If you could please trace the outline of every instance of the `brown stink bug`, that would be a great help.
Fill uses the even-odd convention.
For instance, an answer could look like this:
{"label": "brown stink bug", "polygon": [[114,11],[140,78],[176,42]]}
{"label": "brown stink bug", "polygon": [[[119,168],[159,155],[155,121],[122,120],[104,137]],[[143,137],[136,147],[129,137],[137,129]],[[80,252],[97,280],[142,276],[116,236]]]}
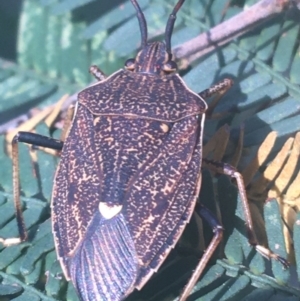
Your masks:
{"label": "brown stink bug", "polygon": [[[176,72],[177,68],[171,54],[171,37],[177,13],[185,0],[178,1],[167,23],[164,42],[147,43],[147,28],[145,18],[136,0],[131,1],[137,12],[142,41],[142,48],[135,58],[127,60],[124,70],[120,70],[106,78],[95,65],[90,70],[99,81],[80,92],[70,128],[65,142],[31,133],[19,132],[12,141],[14,162],[15,202],[20,238],[0,239],[6,245],[26,240],[27,236],[20,206],[18,176],[18,141],[61,150],[61,159],[55,176],[52,200],[52,224],[56,250],[66,279],[72,281],[82,301],[122,301],[135,289],[141,289],[152,275],[156,272],[180,237],[194,210],[213,228],[214,237],[181,295],[179,300],[186,300],[190,292],[222,238],[223,229],[213,214],[197,201],[201,183],[202,147],[202,133],[207,106],[203,98],[230,85],[228,80],[198,94],[191,91]],[[249,237],[249,243],[264,256],[278,260],[287,268],[288,262],[263,246],[258,245],[254,232],[242,178],[236,170],[228,165],[203,159],[206,166],[235,178],[242,197]]]}

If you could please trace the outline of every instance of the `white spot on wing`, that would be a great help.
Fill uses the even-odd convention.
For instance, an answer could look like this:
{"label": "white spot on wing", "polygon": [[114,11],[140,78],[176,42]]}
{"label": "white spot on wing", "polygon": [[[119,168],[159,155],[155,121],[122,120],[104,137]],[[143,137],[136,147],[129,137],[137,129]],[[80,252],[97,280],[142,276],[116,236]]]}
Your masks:
{"label": "white spot on wing", "polygon": [[99,205],[99,211],[102,216],[106,219],[110,219],[117,215],[122,209],[122,205],[108,205],[108,204],[104,202],[100,202]]}

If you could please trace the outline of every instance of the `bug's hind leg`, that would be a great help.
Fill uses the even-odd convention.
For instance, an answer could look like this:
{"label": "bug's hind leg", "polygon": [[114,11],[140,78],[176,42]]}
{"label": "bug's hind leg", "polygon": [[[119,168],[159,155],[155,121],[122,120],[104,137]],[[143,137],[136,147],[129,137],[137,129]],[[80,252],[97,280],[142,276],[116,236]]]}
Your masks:
{"label": "bug's hind leg", "polygon": [[212,114],[215,108],[222,97],[233,85],[234,81],[228,78],[226,78],[207,89],[199,93],[199,97],[200,96],[205,99],[214,96],[214,98],[209,104],[206,114],[209,118],[212,118]]}
{"label": "bug's hind leg", "polygon": [[214,214],[201,204],[197,202],[195,210],[199,216],[207,221],[209,225],[212,229],[214,233],[213,239],[208,246],[204,254],[200,260],[197,266],[188,282],[180,296],[179,301],[185,301],[198,280],[198,279],[203,272],[208,262],[214,253],[216,249],[221,241],[223,236],[223,228],[217,219]]}
{"label": "bug's hind leg", "polygon": [[33,133],[27,132],[19,132],[14,137],[12,141],[12,148],[13,170],[13,190],[15,211],[18,229],[19,233],[19,237],[15,238],[9,238],[5,239],[0,237],[0,242],[6,246],[17,244],[26,240],[28,236],[24,221],[23,214],[21,209],[20,196],[19,169],[18,147],[18,143],[21,142],[29,144],[36,146],[40,146],[56,150],[62,150],[63,142],[52,138]]}
{"label": "bug's hind leg", "polygon": [[289,267],[289,262],[285,259],[263,246],[258,243],[254,228],[250,210],[247,197],[243,179],[242,175],[232,166],[228,164],[222,162],[212,161],[214,160],[203,159],[203,166],[206,167],[215,172],[227,175],[236,180],[237,185],[242,202],[243,209],[245,217],[245,221],[247,229],[248,240],[250,245],[254,247],[261,255],[268,259],[274,259],[281,263],[285,269]]}

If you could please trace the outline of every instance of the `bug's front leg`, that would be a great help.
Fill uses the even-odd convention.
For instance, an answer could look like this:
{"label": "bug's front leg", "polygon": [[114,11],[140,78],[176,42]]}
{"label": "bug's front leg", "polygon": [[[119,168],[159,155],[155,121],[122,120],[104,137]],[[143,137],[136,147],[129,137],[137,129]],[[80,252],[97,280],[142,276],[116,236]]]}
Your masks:
{"label": "bug's front leg", "polygon": [[33,133],[27,132],[19,132],[14,137],[12,141],[12,149],[13,171],[13,190],[15,211],[17,222],[18,229],[19,233],[19,237],[13,238],[9,238],[5,239],[0,237],[0,242],[6,246],[17,244],[26,240],[28,236],[24,221],[23,214],[21,209],[20,196],[19,168],[18,143],[21,142],[33,145],[38,146],[44,147],[56,150],[62,150],[63,142],[52,138]]}
{"label": "bug's front leg", "polygon": [[226,78],[215,84],[209,88],[199,93],[199,97],[200,96],[205,99],[214,96],[214,99],[209,103],[208,108],[206,112],[207,117],[211,117],[213,111],[224,94],[232,87],[234,83],[232,79]]}
{"label": "bug's front leg", "polygon": [[197,266],[180,296],[179,301],[185,301],[189,295],[198,280],[198,279],[203,272],[208,262],[214,253],[216,249],[221,241],[223,236],[223,227],[213,213],[201,204],[201,203],[197,203],[195,210],[198,215],[203,219],[206,220],[209,225],[212,229],[214,233],[213,239],[208,246],[205,252],[201,258]]}
{"label": "bug's front leg", "polygon": [[97,66],[96,65],[92,65],[89,70],[90,73],[99,81],[103,81],[107,77],[103,71]]}
{"label": "bug's front leg", "polygon": [[215,172],[227,175],[236,180],[237,186],[241,197],[247,230],[248,240],[250,245],[254,247],[260,254],[268,259],[274,259],[282,264],[285,269],[289,267],[289,262],[285,259],[277,254],[273,252],[269,249],[259,244],[255,233],[252,219],[247,197],[244,183],[242,175],[232,166],[228,164],[222,162],[212,161],[214,160],[203,159],[203,166],[206,167]]}

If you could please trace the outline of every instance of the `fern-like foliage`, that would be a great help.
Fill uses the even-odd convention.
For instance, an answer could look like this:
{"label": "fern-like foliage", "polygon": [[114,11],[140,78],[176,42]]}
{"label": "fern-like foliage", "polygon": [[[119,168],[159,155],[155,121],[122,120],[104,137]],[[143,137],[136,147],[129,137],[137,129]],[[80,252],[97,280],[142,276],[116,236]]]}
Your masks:
{"label": "fern-like foliage", "polygon": [[[268,244],[270,248],[291,261],[291,268],[284,271],[278,262],[269,263],[249,247],[243,213],[236,188],[226,176],[216,178],[204,170],[200,200],[218,216],[224,227],[224,240],[205,274],[195,287],[190,300],[218,301],[223,300],[275,300],[300,300],[300,237],[299,190],[288,190],[299,178],[298,156],[292,165],[287,165],[293,149],[299,149],[297,133],[300,129],[300,100],[299,11],[295,9],[281,14],[221,49],[194,62],[192,68],[183,72],[183,78],[192,90],[199,92],[226,77],[234,78],[235,84],[214,110],[223,117],[207,120],[205,128],[205,145],[209,144],[217,130],[224,129],[219,145],[216,149],[224,148],[223,159],[228,162],[238,157],[239,170],[246,171],[249,165],[257,165],[247,186],[252,214],[259,239]],[[12,190],[12,165],[3,131],[17,124],[11,120],[21,116],[26,119],[27,112],[34,108],[42,109],[57,102],[62,95],[75,93],[92,81],[87,72],[90,65],[95,64],[108,74],[122,67],[125,60],[133,56],[140,43],[140,35],[134,9],[129,1],[53,0],[25,0],[20,18],[18,42],[18,63],[12,63],[0,58],[0,145],[0,237],[13,237],[18,235],[14,213]],[[78,301],[72,284],[65,281],[55,254],[51,230],[49,203],[51,198],[52,182],[58,158],[39,150],[34,161],[26,145],[20,145],[20,174],[23,206],[26,226],[29,230],[29,242],[6,248],[0,245],[0,300],[28,301],[41,300]],[[182,240],[159,272],[149,282],[141,292],[135,292],[127,300],[174,300],[183,287],[212,236],[211,229],[195,217],[187,228]],[[256,1],[234,1],[227,7],[227,1],[187,0],[178,15],[172,40],[174,47],[238,13]],[[166,21],[175,1],[139,0],[148,22],[150,38],[163,34]],[[267,166],[288,141],[292,141],[281,166],[273,172],[271,180],[265,171]],[[42,122],[34,130],[39,133],[59,137],[59,130],[51,129]],[[263,200],[253,195],[253,188],[258,183],[264,183]],[[265,142],[265,147],[260,147],[272,130],[278,132],[274,143]],[[288,166],[285,186],[279,179],[284,167]],[[277,193],[265,202],[269,190]],[[243,144],[238,156],[235,154],[241,140]],[[257,150],[263,150],[268,155],[264,156]]]}

